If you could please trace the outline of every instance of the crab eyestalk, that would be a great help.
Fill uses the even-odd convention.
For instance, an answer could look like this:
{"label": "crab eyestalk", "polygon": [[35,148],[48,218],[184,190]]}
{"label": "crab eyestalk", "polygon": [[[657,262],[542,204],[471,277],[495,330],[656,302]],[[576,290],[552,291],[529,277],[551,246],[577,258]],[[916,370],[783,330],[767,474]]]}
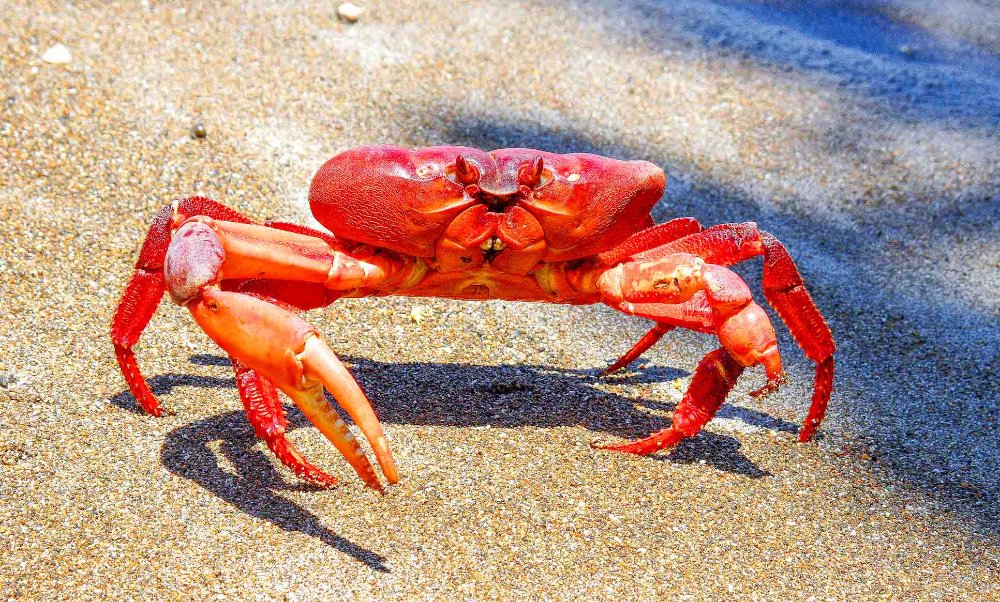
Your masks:
{"label": "crab eyestalk", "polygon": [[518,182],[521,186],[525,186],[529,188],[535,188],[541,181],[544,165],[543,160],[541,156],[537,156],[532,160],[523,164],[518,170]]}
{"label": "crab eyestalk", "polygon": [[480,172],[478,168],[461,155],[457,155],[455,167],[455,177],[457,182],[466,186],[478,184],[480,177]]}

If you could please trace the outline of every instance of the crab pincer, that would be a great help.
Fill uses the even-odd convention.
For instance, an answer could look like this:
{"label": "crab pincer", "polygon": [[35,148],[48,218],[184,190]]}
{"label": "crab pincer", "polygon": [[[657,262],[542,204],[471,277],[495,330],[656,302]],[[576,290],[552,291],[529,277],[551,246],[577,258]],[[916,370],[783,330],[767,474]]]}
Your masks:
{"label": "crab pincer", "polygon": [[[150,414],[162,415],[162,409],[139,370],[132,348],[165,291],[179,305],[187,307],[203,331],[232,358],[238,391],[257,434],[286,466],[303,478],[327,487],[337,480],[305,460],[285,436],[286,418],[275,388],[283,391],[342,454],[369,487],[382,491],[378,476],[348,426],[323,395],[326,388],[365,435],[389,484],[400,480],[382,428],[367,396],[315,329],[295,314],[309,305],[298,298],[296,305],[285,301],[291,292],[320,291],[314,297],[321,303],[333,295],[323,285],[331,280],[363,285],[365,278],[381,278],[378,266],[348,259],[340,260],[337,249],[324,239],[250,223],[205,199],[192,198],[167,208],[151,229],[141,259],[111,328],[117,356],[132,392]],[[279,278],[290,274],[303,278],[301,284]],[[284,255],[295,254],[292,261],[283,260]],[[191,209],[201,215],[189,219]]]}
{"label": "crab pincer", "polygon": [[367,457],[343,420],[322,394],[325,387],[361,430],[370,444],[385,477],[391,483],[398,483],[398,474],[382,428],[367,396],[337,357],[309,324],[281,306],[246,294],[209,288],[203,291],[199,299],[188,306],[195,320],[211,339],[232,356],[256,371],[291,398],[303,413],[345,457],[362,479],[373,488],[381,490],[381,485]]}

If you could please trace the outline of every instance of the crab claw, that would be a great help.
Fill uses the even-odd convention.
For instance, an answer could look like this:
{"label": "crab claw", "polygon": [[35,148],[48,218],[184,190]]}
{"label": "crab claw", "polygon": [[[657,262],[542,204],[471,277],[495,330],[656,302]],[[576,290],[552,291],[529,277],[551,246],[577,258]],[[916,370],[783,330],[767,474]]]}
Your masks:
{"label": "crab claw", "polygon": [[[330,392],[364,434],[374,452],[378,463],[389,483],[397,483],[399,479],[398,473],[380,423],[367,397],[354,378],[334,353],[320,337],[314,334],[306,339],[303,351],[294,358],[301,361],[304,378],[309,379],[318,379]],[[321,414],[336,414],[323,397],[320,409]],[[349,430],[345,436],[353,440]]]}
{"label": "crab claw", "polygon": [[324,385],[365,435],[388,482],[397,483],[399,478],[380,423],[367,397],[345,367],[310,325],[287,309],[247,294],[223,291],[208,286],[188,306],[197,323],[225,351],[260,374],[288,395],[305,415],[344,456],[363,480],[372,488],[381,491],[382,487],[369,461],[345,423],[323,395]]}

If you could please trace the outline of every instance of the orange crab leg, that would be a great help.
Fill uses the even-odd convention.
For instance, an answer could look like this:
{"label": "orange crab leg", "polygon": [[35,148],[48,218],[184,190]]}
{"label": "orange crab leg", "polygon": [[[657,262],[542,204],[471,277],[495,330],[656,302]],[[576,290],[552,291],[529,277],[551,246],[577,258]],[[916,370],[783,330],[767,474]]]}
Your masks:
{"label": "orange crab leg", "polygon": [[808,441],[815,433],[825,413],[833,388],[835,343],[831,330],[806,289],[800,274],[784,245],[769,233],[761,230],[752,222],[736,224],[721,224],[636,255],[635,259],[648,261],[674,253],[691,253],[700,256],[707,262],[723,265],[731,265],[756,256],[765,256],[762,281],[765,297],[787,326],[793,337],[809,358],[816,363],[813,395],[809,411],[799,435],[800,441]]}
{"label": "orange crab leg", "polygon": [[[168,263],[173,249],[177,247],[180,261],[194,269],[202,269],[206,259],[201,256],[208,247],[219,244],[225,260],[215,278],[228,280],[267,279],[322,283],[331,290],[349,290],[382,283],[391,274],[399,271],[400,264],[383,256],[374,256],[361,261],[330,245],[323,239],[288,230],[258,225],[219,220],[199,216],[186,221],[177,231],[177,237],[192,236],[206,239],[204,244],[189,245],[182,252],[176,244],[168,255]],[[168,288],[172,291],[190,279],[185,271],[183,280],[168,281]]]}
{"label": "orange crab leg", "polygon": [[112,336],[117,362],[130,390],[142,408],[148,413],[154,416],[163,416],[164,410],[143,377],[132,348],[155,312],[165,291],[165,284],[162,269],[149,270],[137,267],[127,287],[113,319]]}

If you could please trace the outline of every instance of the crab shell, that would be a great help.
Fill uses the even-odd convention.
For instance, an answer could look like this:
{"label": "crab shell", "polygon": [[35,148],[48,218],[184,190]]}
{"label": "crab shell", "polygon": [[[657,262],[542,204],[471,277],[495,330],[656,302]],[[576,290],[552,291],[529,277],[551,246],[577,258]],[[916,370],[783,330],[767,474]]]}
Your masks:
{"label": "crab shell", "polygon": [[562,262],[586,257],[605,251],[651,224],[650,210],[664,193],[665,177],[660,167],[645,161],[623,161],[590,154],[556,154],[527,149],[506,149],[489,152],[461,146],[441,146],[415,150],[385,145],[358,148],[341,153],[324,164],[315,176],[309,193],[312,212],[336,237],[431,260],[439,271],[460,271],[478,268],[485,262],[506,273],[526,274],[540,262]]}

